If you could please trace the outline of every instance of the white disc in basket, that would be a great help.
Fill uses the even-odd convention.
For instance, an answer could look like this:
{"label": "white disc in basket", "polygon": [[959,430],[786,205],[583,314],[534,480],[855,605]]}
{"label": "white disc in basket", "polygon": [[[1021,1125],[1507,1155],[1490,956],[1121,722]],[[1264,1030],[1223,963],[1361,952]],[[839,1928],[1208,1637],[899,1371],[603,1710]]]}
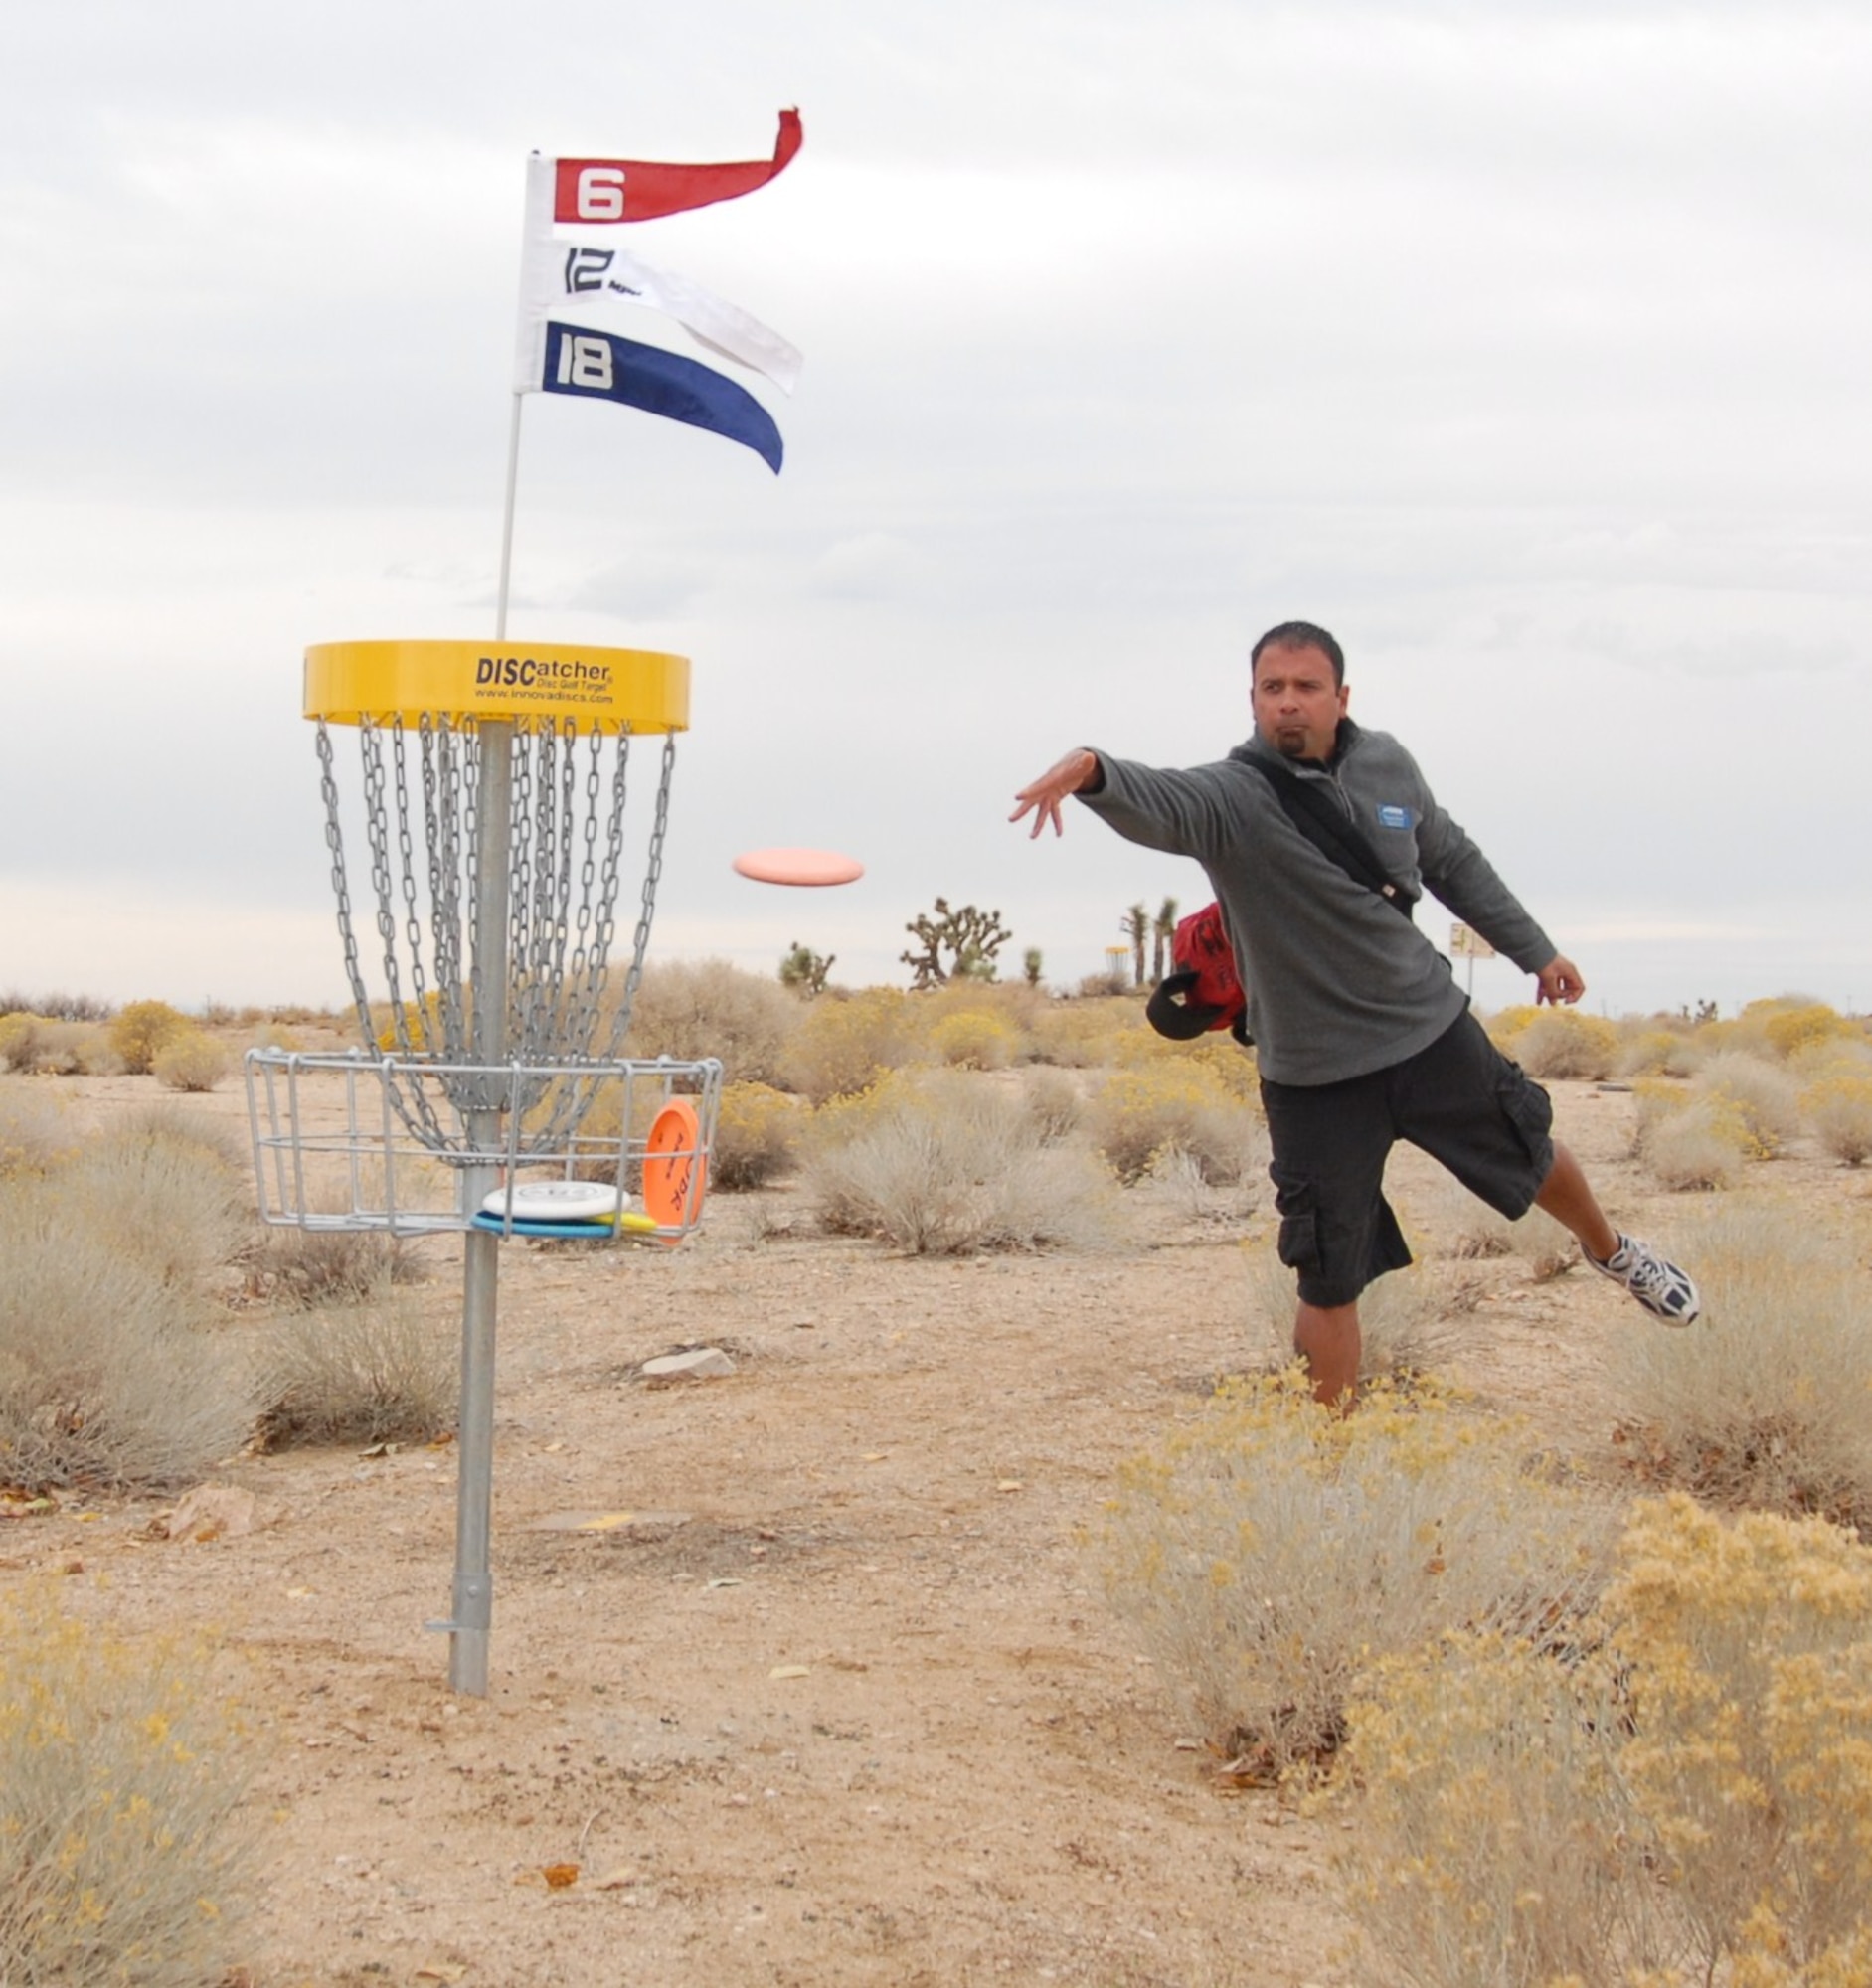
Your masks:
{"label": "white disc in basket", "polygon": [[596,1182],[560,1180],[518,1183],[495,1191],[482,1202],[482,1212],[506,1220],[510,1212],[514,1220],[561,1222],[613,1222],[621,1210],[629,1208],[629,1198],[615,1187]]}

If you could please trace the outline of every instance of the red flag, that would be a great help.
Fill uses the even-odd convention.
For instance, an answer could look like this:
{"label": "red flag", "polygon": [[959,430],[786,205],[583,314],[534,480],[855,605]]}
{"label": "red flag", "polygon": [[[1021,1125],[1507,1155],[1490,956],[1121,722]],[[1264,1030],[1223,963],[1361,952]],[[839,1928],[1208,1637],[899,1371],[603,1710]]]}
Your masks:
{"label": "red flag", "polygon": [[734,198],[765,186],[785,168],[800,148],[804,136],[797,110],[780,111],[778,134],[772,160],[717,164],[670,164],[614,159],[556,159],[554,223],[574,225],[596,225],[645,221]]}

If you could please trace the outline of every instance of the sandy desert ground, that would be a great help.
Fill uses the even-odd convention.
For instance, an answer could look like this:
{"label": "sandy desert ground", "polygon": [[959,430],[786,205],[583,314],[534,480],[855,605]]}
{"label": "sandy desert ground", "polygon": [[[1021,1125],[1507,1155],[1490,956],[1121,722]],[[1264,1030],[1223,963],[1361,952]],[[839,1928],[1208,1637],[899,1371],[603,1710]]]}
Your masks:
{"label": "sandy desert ground", "polygon": [[[549,1985],[1098,1983],[1098,1988],[1334,1988],[1373,1978],[1346,1958],[1331,1860],[1339,1822],[1222,1782],[1104,1594],[1078,1539],[1124,1459],[1198,1411],[1216,1377],[1265,1363],[1271,1347],[1247,1269],[1271,1229],[1267,1204],[1159,1209],[1151,1247],[1131,1254],[926,1260],[815,1233],[796,1190],[715,1198],[700,1234],[676,1253],[510,1244],[503,1250],[492,1693],[483,1701],[449,1693],[446,1640],[424,1625],[448,1611],[455,1469],[450,1446],[239,1455],[218,1474],[256,1500],[254,1529],[205,1540],[154,1535],[169,1501],[78,1498],[0,1529],[0,1581],[50,1571],[72,1608],[132,1627],[213,1624],[240,1659],[257,1768],[246,1808],[259,1886],[248,1942],[252,1988],[454,1981],[503,1988]],[[1459,1322],[1458,1377],[1600,1471],[1618,1469],[1603,1366],[1615,1335],[1655,1329],[1613,1288],[1578,1271],[1541,1285],[1510,1257],[1462,1267],[1481,1287]],[[1626,1156],[1633,1100],[1617,1088],[1555,1085],[1560,1123],[1622,1225],[1668,1237],[1687,1204],[1652,1192]],[[643,1360],[697,1342],[729,1352],[733,1377],[659,1388],[638,1378]],[[1395,1196],[1433,1247],[1448,1205],[1427,1163],[1402,1155]],[[1863,1200],[1860,1178],[1798,1151],[1773,1169],[1783,1192]],[[95,1122],[163,1095],[148,1077],[61,1081]],[[458,1315],[459,1245],[426,1242],[423,1304]],[[200,1105],[237,1124],[245,1107],[233,1081]],[[552,1865],[577,1865],[577,1882],[550,1888]]]}

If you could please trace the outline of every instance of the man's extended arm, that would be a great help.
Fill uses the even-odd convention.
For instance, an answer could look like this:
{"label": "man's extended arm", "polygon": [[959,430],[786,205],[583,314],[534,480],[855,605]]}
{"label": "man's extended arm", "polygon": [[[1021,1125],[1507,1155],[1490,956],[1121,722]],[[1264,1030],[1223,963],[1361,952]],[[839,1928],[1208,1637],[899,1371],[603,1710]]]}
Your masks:
{"label": "man's extended arm", "polygon": [[1537,978],[1536,1004],[1576,1004],[1586,990],[1579,968],[1553,947],[1551,940],[1523,908],[1463,829],[1432,799],[1420,829],[1419,853],[1425,883],[1439,899],[1492,944]]}

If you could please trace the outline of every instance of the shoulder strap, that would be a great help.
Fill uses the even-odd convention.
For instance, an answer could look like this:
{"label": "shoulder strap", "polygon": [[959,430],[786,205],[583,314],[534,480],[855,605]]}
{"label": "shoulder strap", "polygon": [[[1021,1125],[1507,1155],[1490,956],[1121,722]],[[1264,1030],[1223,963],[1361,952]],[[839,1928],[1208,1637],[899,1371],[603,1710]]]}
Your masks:
{"label": "shoulder strap", "polygon": [[1330,861],[1355,882],[1378,895],[1409,919],[1414,919],[1415,898],[1393,881],[1362,832],[1332,802],[1290,771],[1238,747],[1231,755],[1267,778],[1279,804],[1297,830]]}

